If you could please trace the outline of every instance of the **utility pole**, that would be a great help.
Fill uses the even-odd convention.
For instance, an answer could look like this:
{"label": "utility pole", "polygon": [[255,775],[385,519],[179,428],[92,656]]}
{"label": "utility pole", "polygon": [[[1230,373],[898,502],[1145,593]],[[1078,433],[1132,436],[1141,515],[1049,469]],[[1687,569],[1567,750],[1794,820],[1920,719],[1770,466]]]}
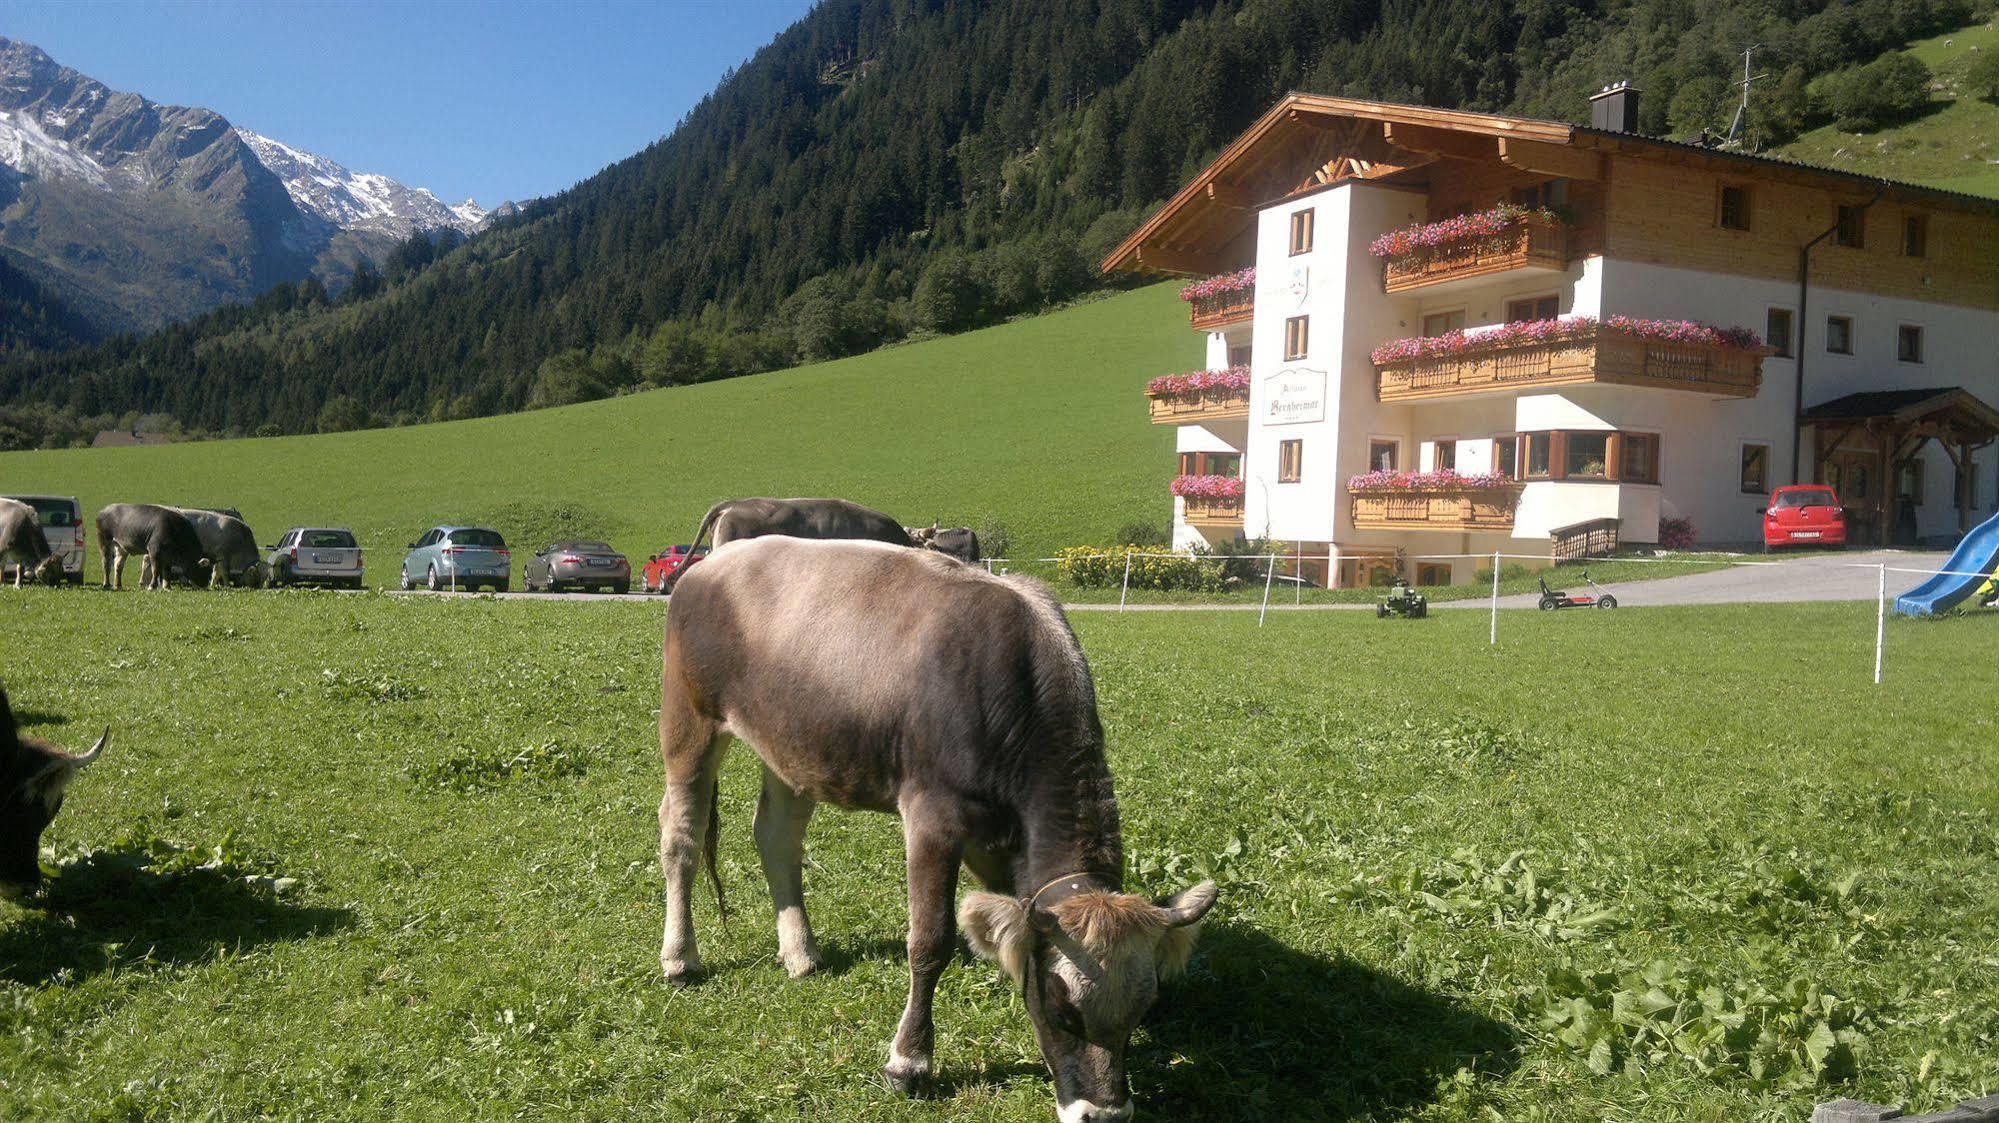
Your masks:
{"label": "utility pole", "polygon": [[1743,77],[1737,84],[1742,88],[1739,105],[1723,142],[1724,146],[1734,147],[1740,143],[1739,139],[1746,122],[1746,116],[1749,105],[1752,83],[1768,76],[1767,74],[1751,74],[1752,57],[1754,50],[1761,49],[1761,44],[1748,46],[1743,52]]}

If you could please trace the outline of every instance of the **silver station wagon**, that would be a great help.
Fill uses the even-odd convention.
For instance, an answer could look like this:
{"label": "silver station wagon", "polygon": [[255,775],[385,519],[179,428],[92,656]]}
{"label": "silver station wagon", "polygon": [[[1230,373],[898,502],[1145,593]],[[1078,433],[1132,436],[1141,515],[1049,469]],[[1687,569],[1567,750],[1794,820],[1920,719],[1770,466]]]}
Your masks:
{"label": "silver station wagon", "polygon": [[269,552],[267,562],[273,585],[280,586],[314,583],[355,589],[362,588],[364,573],[364,554],[352,532],[346,529],[298,527],[289,530]]}
{"label": "silver station wagon", "polygon": [[494,530],[476,527],[441,525],[431,529],[410,545],[410,551],[402,563],[400,580],[403,589],[422,587],[435,591],[470,591],[483,587],[502,593],[508,590],[511,571],[511,555],[502,536]]}

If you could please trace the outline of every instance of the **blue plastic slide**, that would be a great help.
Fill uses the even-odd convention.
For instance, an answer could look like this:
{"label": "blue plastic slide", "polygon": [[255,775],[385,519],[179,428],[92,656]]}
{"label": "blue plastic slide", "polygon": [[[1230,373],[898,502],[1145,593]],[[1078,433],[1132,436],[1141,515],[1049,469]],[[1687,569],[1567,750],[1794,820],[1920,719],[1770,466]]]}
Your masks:
{"label": "blue plastic slide", "polygon": [[1957,546],[1943,570],[1912,590],[1897,597],[1894,605],[1898,613],[1911,616],[1925,616],[1950,610],[1968,597],[1991,575],[1999,561],[1999,515],[1995,515],[1968,533]]}

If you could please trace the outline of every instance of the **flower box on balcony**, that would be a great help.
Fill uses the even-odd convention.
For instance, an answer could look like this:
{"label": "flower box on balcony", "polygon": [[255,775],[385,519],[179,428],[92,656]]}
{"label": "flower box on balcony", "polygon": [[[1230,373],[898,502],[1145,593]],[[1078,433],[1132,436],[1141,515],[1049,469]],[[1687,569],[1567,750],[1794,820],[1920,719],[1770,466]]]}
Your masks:
{"label": "flower box on balcony", "polygon": [[1232,367],[1223,369],[1162,376],[1150,380],[1146,388],[1152,422],[1156,424],[1181,424],[1248,418],[1250,377],[1248,367]]}
{"label": "flower box on balcony", "polygon": [[1180,475],[1172,481],[1171,490],[1174,495],[1183,498],[1183,517],[1186,522],[1197,525],[1240,525],[1243,520],[1243,498],[1246,490],[1244,481],[1240,477],[1216,475]]}
{"label": "flower box on balcony", "polygon": [[1370,251],[1384,259],[1384,288],[1389,294],[1517,269],[1563,270],[1568,266],[1568,225],[1551,211],[1504,206],[1487,211],[1394,231],[1375,240]]}
{"label": "flower box on balcony", "polygon": [[1352,499],[1351,521],[1355,529],[1511,530],[1522,485],[1499,475],[1460,476],[1448,471],[1426,473],[1375,472],[1350,478],[1347,488]]}
{"label": "flower box on balcony", "polygon": [[1378,397],[1384,402],[1580,383],[1598,383],[1693,391],[1721,397],[1754,397],[1760,386],[1760,364],[1768,350],[1745,328],[1718,328],[1689,321],[1655,321],[1613,315],[1600,322],[1591,316],[1502,324],[1492,328],[1397,340],[1374,350],[1372,357],[1378,369]]}
{"label": "flower box on balcony", "polygon": [[1255,270],[1252,267],[1208,278],[1185,285],[1180,292],[1181,298],[1190,303],[1190,325],[1197,330],[1216,330],[1230,324],[1246,321],[1253,315]]}

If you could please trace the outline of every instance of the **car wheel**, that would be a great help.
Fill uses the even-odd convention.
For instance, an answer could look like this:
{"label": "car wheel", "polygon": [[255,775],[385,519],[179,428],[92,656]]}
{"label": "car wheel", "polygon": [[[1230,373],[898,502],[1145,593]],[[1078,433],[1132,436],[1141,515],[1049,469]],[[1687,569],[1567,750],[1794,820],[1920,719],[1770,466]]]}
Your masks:
{"label": "car wheel", "polygon": [[630,589],[629,582],[618,582],[610,586],[610,591],[616,595],[625,595],[629,593]]}
{"label": "car wheel", "polygon": [[1597,602],[1597,607],[1601,609],[1616,609],[1618,602],[1614,596],[1606,594]]}
{"label": "car wheel", "polygon": [[425,584],[428,590],[434,592],[440,592],[443,588],[439,580],[435,565],[427,567]]}
{"label": "car wheel", "polygon": [[492,591],[497,594],[506,594],[509,590],[510,584],[507,580],[494,583],[491,587]]}

